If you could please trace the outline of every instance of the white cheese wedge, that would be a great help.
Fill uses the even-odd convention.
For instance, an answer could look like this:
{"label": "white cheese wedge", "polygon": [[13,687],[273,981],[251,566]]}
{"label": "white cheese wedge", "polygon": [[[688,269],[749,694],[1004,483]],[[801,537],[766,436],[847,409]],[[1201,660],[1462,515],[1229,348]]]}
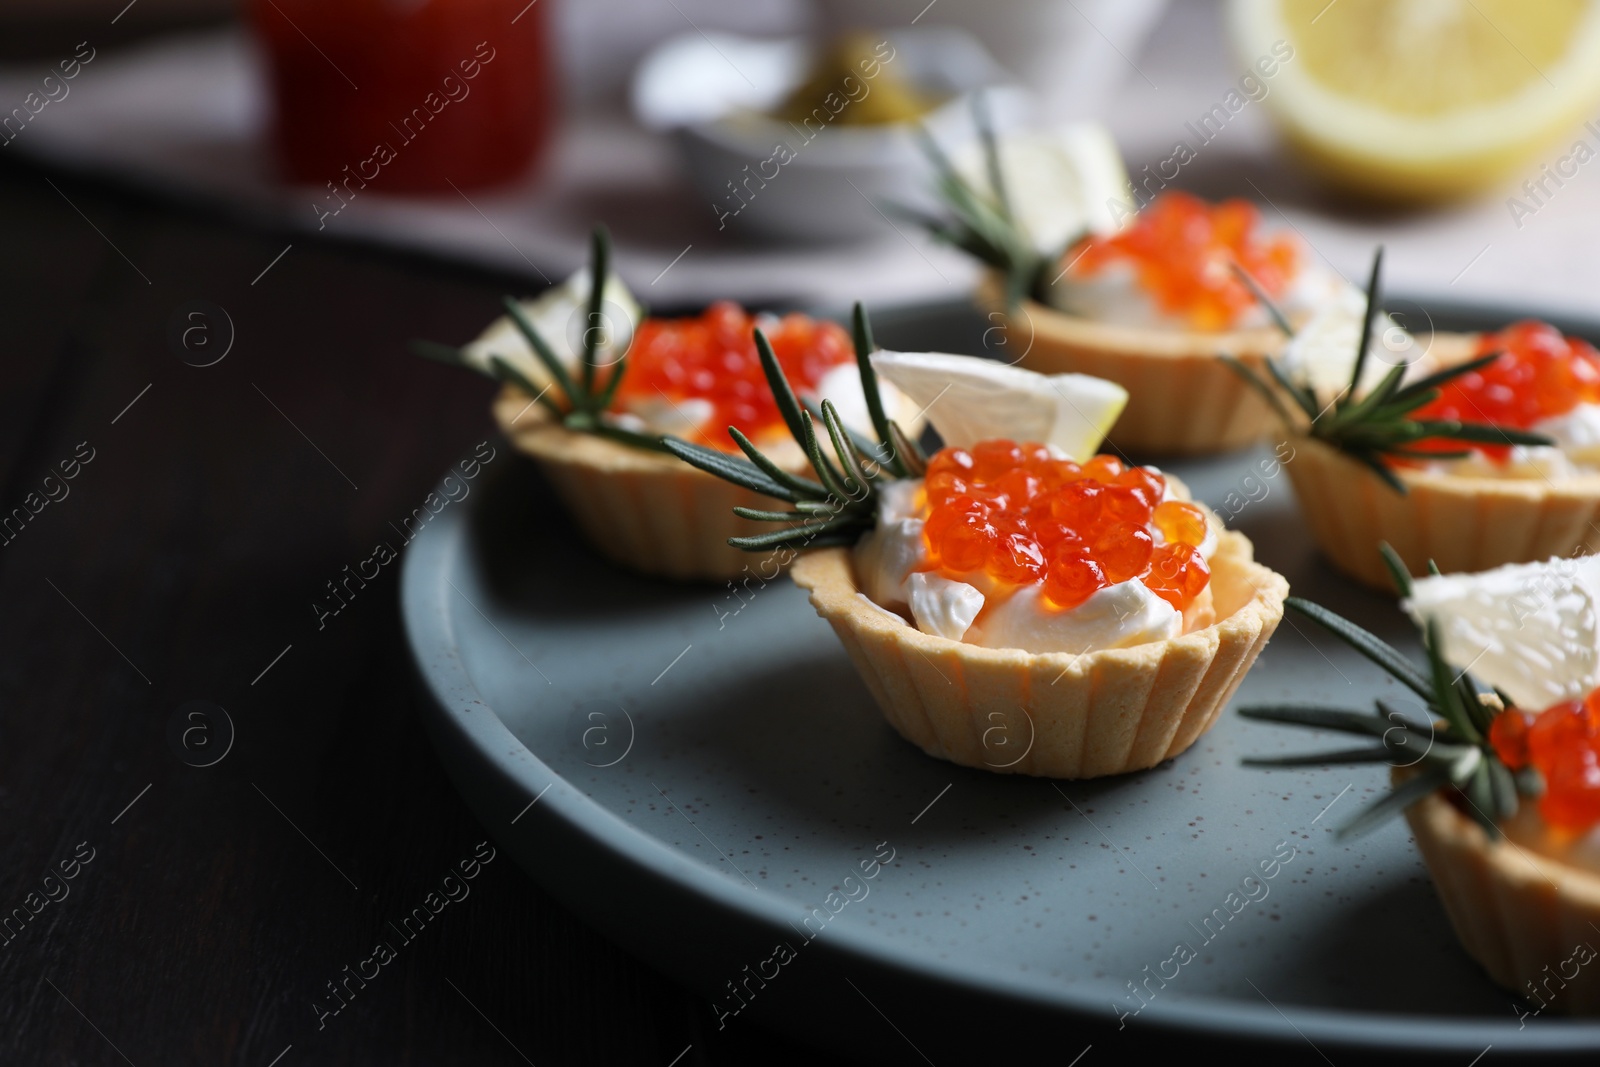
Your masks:
{"label": "white cheese wedge", "polygon": [[[591,290],[590,270],[586,266],[537,297],[519,302],[519,308],[558,359],[570,370],[578,367],[587,324],[587,304]],[[548,375],[510,315],[503,315],[490,324],[479,337],[461,348],[467,364],[485,373],[491,373],[490,356],[499,356],[535,384],[547,380]],[[597,366],[609,366],[631,343],[634,332],[644,312],[624,283],[613,273],[604,286]]]}
{"label": "white cheese wedge", "polygon": [[995,648],[1018,648],[1033,652],[1082,654],[1103,649],[1116,649],[1176,637],[1182,632],[1183,615],[1136,578],[1100,589],[1075,608],[1064,610],[1052,608],[1044,600],[1042,586],[1037,584],[1020,587],[1011,597],[991,607],[981,624],[967,632],[967,642]]}
{"label": "white cheese wedge", "polygon": [[[1321,306],[1286,345],[1281,362],[1290,379],[1310,388],[1321,403],[1330,404],[1347,390],[1354,368],[1366,305],[1365,294],[1347,286]],[[1362,396],[1397,365],[1414,363],[1422,350],[1413,337],[1388,315],[1380,315],[1374,323],[1367,349],[1368,355],[1355,393]]]}
{"label": "white cheese wedge", "polygon": [[939,353],[908,353],[881,351],[870,357],[880,377],[894,384],[913,401],[925,406],[927,417],[947,446],[965,448],[987,439],[1003,438],[1056,445],[1070,459],[1084,461],[1093,455],[1128,401],[1128,391],[1115,383],[1081,374],[1044,375],[989,360]]}
{"label": "white cheese wedge", "polygon": [[[1033,130],[1001,135],[997,138],[998,155],[1009,204],[1018,227],[1041,255],[1059,256],[1070,242],[1088,233],[1105,236],[1115,232],[1131,217],[1128,177],[1120,154],[1110,132],[1098,124],[1080,123],[1049,130]],[[975,189],[994,198],[988,167],[980,142],[972,142],[954,157],[955,168]]]}
{"label": "white cheese wedge", "polygon": [[1518,708],[1534,712],[1564,701],[1579,700],[1600,685],[1600,555],[1556,559],[1540,563],[1510,564],[1479,573],[1432,576],[1415,580],[1412,594],[1401,605],[1419,626],[1438,625],[1441,658],[1458,670],[1470,670],[1475,677],[1507,694]]}

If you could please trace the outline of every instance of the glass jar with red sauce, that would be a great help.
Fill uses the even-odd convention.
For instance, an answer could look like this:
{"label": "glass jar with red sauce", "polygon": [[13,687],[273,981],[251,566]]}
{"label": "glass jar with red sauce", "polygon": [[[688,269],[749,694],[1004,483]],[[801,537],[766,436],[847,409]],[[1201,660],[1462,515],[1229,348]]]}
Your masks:
{"label": "glass jar with red sauce", "polygon": [[283,168],[291,180],[335,187],[343,202],[362,192],[444,192],[504,183],[522,176],[538,161],[549,141],[555,117],[555,80],[548,37],[547,0],[249,0],[250,15],[267,62],[274,102],[273,135]]}

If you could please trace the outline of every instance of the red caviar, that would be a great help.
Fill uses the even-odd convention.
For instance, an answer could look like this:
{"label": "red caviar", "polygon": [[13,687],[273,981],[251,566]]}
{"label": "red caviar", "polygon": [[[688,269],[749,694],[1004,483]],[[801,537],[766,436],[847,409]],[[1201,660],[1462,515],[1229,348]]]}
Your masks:
{"label": "red caviar", "polygon": [[754,441],[782,427],[782,419],[762,370],[752,333],[760,325],[792,387],[802,396],[814,393],[826,372],[854,359],[851,338],[841,326],[795,313],[763,322],[729,301],[712,304],[701,316],[681,318],[648,318],[640,324],[628,354],[628,367],[614,404],[625,410],[631,402],[707,400],[715,406],[704,435],[705,442],[732,452],[736,447],[724,429],[733,424]]}
{"label": "red caviar", "polygon": [[1571,832],[1584,832],[1600,820],[1600,689],[1581,702],[1565,702],[1532,714],[1514,708],[1497,715],[1490,724],[1489,739],[1501,761],[1515,771],[1531,765],[1544,777],[1545,791],[1538,801],[1540,815],[1553,827]]}
{"label": "red caviar", "polygon": [[1235,275],[1230,264],[1236,262],[1251,274],[1272,297],[1286,293],[1299,267],[1300,249],[1288,235],[1258,236],[1259,211],[1247,200],[1231,199],[1213,205],[1185,192],[1169,191],[1156,196],[1124,229],[1107,237],[1089,237],[1067,255],[1075,277],[1091,278],[1118,262],[1131,262],[1138,280],[1162,313],[1186,318],[1196,329],[1212,331],[1230,328],[1257,303],[1252,293]]}
{"label": "red caviar", "polygon": [[[1549,325],[1528,319],[1479,338],[1476,356],[1504,353],[1485,368],[1463,375],[1444,386],[1436,399],[1414,412],[1412,418],[1487,423],[1518,429],[1529,429],[1546,419],[1566,414],[1582,403],[1600,403],[1600,352],[1581,338],[1566,337]],[[1476,445],[1477,449],[1501,463],[1509,456],[1509,445]],[[1454,441],[1426,441],[1419,446],[1425,451],[1456,451],[1464,446]]]}
{"label": "red caviar", "polygon": [[1075,608],[1103,587],[1137,578],[1180,611],[1186,609],[1208,584],[1211,570],[1198,550],[1208,531],[1204,509],[1187,501],[1165,500],[1166,484],[1161,475],[1144,467],[1125,467],[1115,456],[1099,455],[1082,464],[1052,457],[1047,447],[1037,444],[990,439],[969,450],[946,448],[931,458],[924,483],[928,509],[923,530],[931,568],[957,575],[982,570],[997,584],[1020,585],[1042,581],[1046,599],[1057,608]]}

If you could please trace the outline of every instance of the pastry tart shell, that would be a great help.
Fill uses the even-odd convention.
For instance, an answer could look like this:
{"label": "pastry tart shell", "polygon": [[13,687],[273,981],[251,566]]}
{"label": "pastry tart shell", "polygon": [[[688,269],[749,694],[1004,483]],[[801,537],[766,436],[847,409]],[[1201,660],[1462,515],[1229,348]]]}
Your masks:
{"label": "pastry tart shell", "polygon": [[790,506],[723,481],[672,456],[641,449],[562,426],[518,388],[506,384],[493,404],[496,420],[515,448],[534,459],[571,516],[602,556],[642,574],[681,580],[730,581],[762,562],[762,557],[727,545],[728,538],[767,532],[772,526],[734,516],[733,506],[770,509]]}
{"label": "pastry tart shell", "polygon": [[1006,348],[997,351],[1004,358],[1015,358],[1020,366],[1044,374],[1081,373],[1116,382],[1129,392],[1129,401],[1108,436],[1117,449],[1140,456],[1200,455],[1240,449],[1271,433],[1278,421],[1266,402],[1219,355],[1232,355],[1265,375],[1264,358],[1282,351],[1284,339],[1276,328],[1210,333],[1139,327],[1101,322],[1057,310],[1032,300],[1023,301],[1014,315],[1005,310],[998,285],[991,278],[979,287],[979,302],[997,323],[1003,320]]}
{"label": "pastry tart shell", "polygon": [[1318,440],[1298,436],[1293,440],[1294,456],[1286,464],[1305,522],[1320,549],[1337,568],[1371,587],[1393,593],[1394,586],[1377,548],[1382,541],[1391,544],[1413,575],[1425,575],[1430,558],[1445,573],[1482,571],[1504,564],[1600,551],[1600,475],[1582,475],[1558,479],[1469,477],[1415,469],[1396,470],[1408,492],[1398,494],[1364,466]]}
{"label": "pastry tart shell", "polygon": [[[1579,966],[1574,977],[1564,975],[1561,965],[1572,958],[1577,945],[1600,944],[1600,875],[1544,856],[1506,841],[1491,842],[1480,826],[1456,808],[1441,792],[1434,792],[1409,808],[1405,815],[1459,942],[1500,986],[1528,999],[1529,984],[1553,1014],[1600,1014],[1600,965]],[[1392,774],[1398,782],[1410,772],[1399,769]]]}
{"label": "pastry tart shell", "polygon": [[1281,620],[1288,582],[1254,560],[1251,544],[1242,534],[1223,531],[1211,562],[1213,599],[1218,621],[1179,637],[1127,648],[1076,655],[987,648],[924,633],[860,594],[849,549],[825,549],[801,555],[790,571],[819,614],[831,624],[892,728],[927,754],[965,766],[998,772],[1068,779],[1092,778],[1149,768],[1186,750],[1213,724]]}

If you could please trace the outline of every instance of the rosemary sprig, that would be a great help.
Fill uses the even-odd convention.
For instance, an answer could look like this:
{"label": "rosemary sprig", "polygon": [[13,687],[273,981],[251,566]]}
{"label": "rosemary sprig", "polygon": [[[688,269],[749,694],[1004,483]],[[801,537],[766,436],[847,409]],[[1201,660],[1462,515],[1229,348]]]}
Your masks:
{"label": "rosemary sprig", "polygon": [[[861,304],[854,308],[854,343],[857,366],[877,438],[876,442],[844,426],[830,400],[803,406],[787,380],[765,335],[757,328],[754,338],[762,366],[783,421],[807,457],[814,479],[788,472],[762,452],[733,426],[728,430],[745,459],[670,436],[662,439],[665,450],[721,479],[793,505],[791,511],[735,507],[735,513],[751,520],[787,524],[768,533],[729,539],[729,544],[749,551],[851,545],[875,525],[877,518],[877,482],[917,476],[925,469],[926,457],[886,415],[870,360],[874,347],[869,321]],[[833,456],[825,452],[815,426],[820,419]]]}
{"label": "rosemary sprig", "polygon": [[936,216],[901,204],[892,205],[898,213],[924,228],[933,238],[955,247],[999,271],[1004,281],[1007,308],[1016,308],[1025,297],[1043,301],[1050,283],[1049,270],[1065,252],[1065,246],[1053,255],[1041,254],[1018,224],[1011,205],[999,155],[998,141],[982,94],[975,94],[972,101],[973,120],[979,134],[990,190],[982,190],[966,180],[924,127],[917,127],[917,140],[934,171],[935,189],[946,213]]}
{"label": "rosemary sprig", "polygon": [[[1418,722],[1379,699],[1372,714],[1348,709],[1305,705],[1258,705],[1239,709],[1244,718],[1344,732],[1370,738],[1365,746],[1324,752],[1244,759],[1246,766],[1287,767],[1383,762],[1417,769],[1417,773],[1358,814],[1338,832],[1341,839],[1365,833],[1437,789],[1450,785],[1466,797],[1469,814],[1493,840],[1500,835],[1495,820],[1515,813],[1521,796],[1536,797],[1544,786],[1535,771],[1513,772],[1502,762],[1487,738],[1489,723],[1506,705],[1501,695],[1484,692],[1468,672],[1455,672],[1440,656],[1436,628],[1425,631],[1426,670],[1420,669],[1372,633],[1309,601],[1290,596],[1286,607],[1317,623],[1381,667],[1423,699],[1428,722]],[[1411,578],[1390,545],[1380,549],[1403,594],[1409,594]]]}
{"label": "rosemary sprig", "polygon": [[[489,357],[489,373],[498,380],[514,385],[541,403],[567,429],[595,434],[639,449],[666,452],[658,436],[636,432],[617,424],[607,412],[626,373],[629,356],[625,353],[616,360],[602,384],[597,380],[599,344],[605,332],[597,327],[603,313],[604,288],[610,272],[611,249],[608,231],[597,225],[592,234],[590,263],[591,285],[585,304],[586,319],[577,377],[569,370],[512,297],[504,297],[502,302],[511,320],[553,383],[541,390],[508,361],[498,355]],[[454,365],[471,366],[460,349],[430,341],[413,341],[411,348],[414,354]],[[561,393],[561,400],[549,395],[552,387]]]}
{"label": "rosemary sprig", "polygon": [[1295,331],[1288,318],[1257,279],[1235,260],[1229,264],[1236,277],[1240,280],[1267,312],[1279,330],[1287,337],[1292,337]]}
{"label": "rosemary sprig", "polygon": [[[1269,402],[1286,425],[1339,450],[1366,467],[1396,492],[1404,494],[1407,488],[1393,470],[1389,460],[1435,460],[1464,457],[1471,450],[1439,451],[1415,447],[1422,442],[1442,441],[1494,445],[1551,445],[1551,439],[1544,435],[1489,423],[1417,418],[1412,414],[1437,398],[1441,387],[1496,360],[1498,352],[1441,370],[1404,385],[1405,364],[1395,365],[1366,395],[1358,395],[1379,306],[1383,249],[1377,248],[1366,291],[1363,325],[1349,383],[1331,402],[1324,402],[1308,386],[1296,382],[1277,358],[1265,358],[1269,380],[1235,357],[1224,355],[1223,360]],[[1259,286],[1236,266],[1273,318],[1287,333],[1288,321]],[[1293,402],[1294,412],[1282,400],[1285,395]]]}

